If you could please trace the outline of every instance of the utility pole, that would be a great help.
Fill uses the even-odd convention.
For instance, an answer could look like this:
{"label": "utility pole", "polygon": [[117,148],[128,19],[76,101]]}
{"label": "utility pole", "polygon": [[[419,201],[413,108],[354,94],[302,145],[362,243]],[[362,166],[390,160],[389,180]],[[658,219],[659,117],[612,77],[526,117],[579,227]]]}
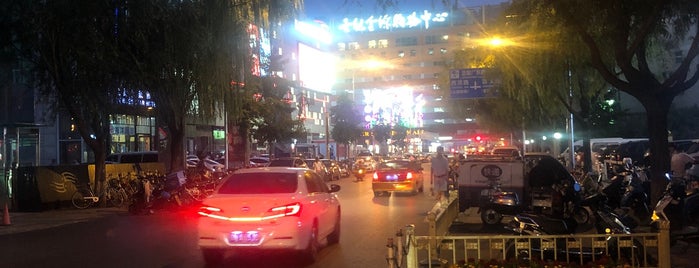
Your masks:
{"label": "utility pole", "polygon": [[329,107],[328,109],[329,102],[329,96],[327,96],[328,103],[327,101],[325,104],[325,145],[326,145],[325,149],[326,155],[325,153],[325,158],[329,159],[330,158],[329,139]]}

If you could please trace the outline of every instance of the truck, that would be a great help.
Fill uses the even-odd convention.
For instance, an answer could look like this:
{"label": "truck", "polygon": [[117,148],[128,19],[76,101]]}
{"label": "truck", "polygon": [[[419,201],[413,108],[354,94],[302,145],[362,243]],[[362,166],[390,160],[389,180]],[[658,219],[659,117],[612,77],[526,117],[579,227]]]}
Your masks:
{"label": "truck", "polygon": [[491,188],[490,183],[494,180],[498,182],[502,191],[514,192],[523,198],[525,186],[524,180],[525,168],[525,163],[524,159],[518,157],[486,155],[470,155],[465,159],[459,160],[457,168],[457,172],[458,176],[457,180],[460,211],[464,211],[470,207],[475,207],[479,206],[479,199],[482,191]]}

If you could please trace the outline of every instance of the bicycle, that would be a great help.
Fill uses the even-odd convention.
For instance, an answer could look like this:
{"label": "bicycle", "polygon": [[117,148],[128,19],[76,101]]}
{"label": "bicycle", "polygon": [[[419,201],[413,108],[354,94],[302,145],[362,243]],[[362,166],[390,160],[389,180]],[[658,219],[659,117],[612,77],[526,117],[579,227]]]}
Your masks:
{"label": "bicycle", "polygon": [[100,201],[101,197],[106,199],[112,206],[120,207],[125,201],[122,195],[115,189],[108,187],[102,195],[102,196],[95,195],[88,182],[86,185],[80,186],[76,185],[76,190],[72,195],[71,199],[73,206],[79,209],[85,209],[91,206],[96,204]]}

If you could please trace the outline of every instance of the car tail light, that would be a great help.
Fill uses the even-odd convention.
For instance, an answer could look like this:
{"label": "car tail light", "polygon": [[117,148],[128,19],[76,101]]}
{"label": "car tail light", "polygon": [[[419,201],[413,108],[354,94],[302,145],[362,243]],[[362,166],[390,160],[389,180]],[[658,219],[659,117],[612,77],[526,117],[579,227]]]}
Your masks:
{"label": "car tail light", "polygon": [[275,207],[269,209],[265,214],[263,218],[264,219],[270,219],[283,217],[288,216],[300,216],[300,214],[302,210],[302,206],[301,204],[297,202],[297,203],[288,204],[283,206]]}
{"label": "car tail light", "polygon": [[379,177],[377,172],[374,172],[372,178],[373,176],[373,180],[378,180]]}
{"label": "car tail light", "polygon": [[215,207],[204,205],[202,205],[199,209],[197,213],[198,214],[202,216],[205,216],[213,218],[225,219],[227,218],[223,216],[220,214],[224,211],[222,209]]}
{"label": "car tail light", "polygon": [[411,180],[413,179],[413,175],[412,172],[408,172],[406,175],[406,180]]}

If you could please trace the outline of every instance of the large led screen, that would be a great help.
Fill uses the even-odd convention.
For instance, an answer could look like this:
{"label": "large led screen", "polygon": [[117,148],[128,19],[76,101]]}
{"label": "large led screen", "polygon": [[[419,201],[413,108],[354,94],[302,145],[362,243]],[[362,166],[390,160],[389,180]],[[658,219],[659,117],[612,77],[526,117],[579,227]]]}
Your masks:
{"label": "large led screen", "polygon": [[299,79],[304,86],[313,90],[321,92],[330,93],[332,87],[335,81],[337,58],[331,54],[323,52],[299,42],[298,49]]}

